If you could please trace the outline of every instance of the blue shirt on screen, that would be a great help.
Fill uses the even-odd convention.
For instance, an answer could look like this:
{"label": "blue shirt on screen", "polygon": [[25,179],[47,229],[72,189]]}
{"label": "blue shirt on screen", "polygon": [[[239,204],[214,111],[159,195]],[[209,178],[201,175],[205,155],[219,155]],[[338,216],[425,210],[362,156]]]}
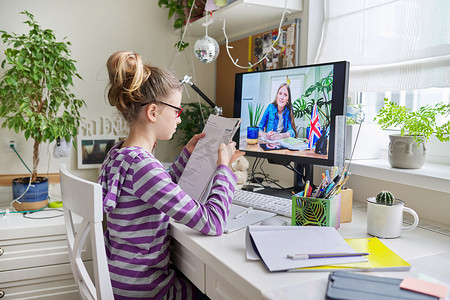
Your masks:
{"label": "blue shirt on screen", "polygon": [[[263,115],[259,125],[260,130],[267,132],[272,131],[277,132],[277,129],[279,120],[277,108],[274,104],[269,104]],[[285,107],[282,113],[283,129],[280,133],[288,132],[291,137],[295,137],[295,132],[293,129],[290,121],[289,110]]]}

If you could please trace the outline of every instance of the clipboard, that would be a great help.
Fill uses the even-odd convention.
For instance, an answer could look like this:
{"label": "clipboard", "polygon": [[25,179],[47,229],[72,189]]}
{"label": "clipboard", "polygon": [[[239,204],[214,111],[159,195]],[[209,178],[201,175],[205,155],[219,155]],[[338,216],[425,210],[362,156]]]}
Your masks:
{"label": "clipboard", "polygon": [[354,300],[358,300],[362,299],[367,300],[385,300],[389,299],[420,300],[438,300],[439,298],[432,296],[418,293],[400,288],[400,284],[403,279],[382,277],[355,273],[340,271],[335,271],[330,273],[328,280],[326,295],[327,300],[341,299]]}

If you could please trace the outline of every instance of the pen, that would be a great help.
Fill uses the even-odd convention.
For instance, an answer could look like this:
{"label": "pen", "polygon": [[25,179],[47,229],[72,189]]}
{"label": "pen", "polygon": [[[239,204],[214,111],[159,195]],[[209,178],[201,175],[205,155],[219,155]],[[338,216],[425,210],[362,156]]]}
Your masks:
{"label": "pen", "polygon": [[305,184],[304,192],[303,195],[304,197],[308,197],[308,193],[310,182],[308,179]]}
{"label": "pen", "polygon": [[253,207],[249,207],[239,213],[233,218],[236,219],[237,219],[245,215],[246,214],[250,213],[253,209]]}
{"label": "pen", "polygon": [[328,253],[308,254],[288,254],[287,257],[288,258],[295,260],[303,260],[317,258],[326,258],[341,257],[345,257],[362,256],[369,255],[369,253],[362,253],[356,252],[358,253]]}

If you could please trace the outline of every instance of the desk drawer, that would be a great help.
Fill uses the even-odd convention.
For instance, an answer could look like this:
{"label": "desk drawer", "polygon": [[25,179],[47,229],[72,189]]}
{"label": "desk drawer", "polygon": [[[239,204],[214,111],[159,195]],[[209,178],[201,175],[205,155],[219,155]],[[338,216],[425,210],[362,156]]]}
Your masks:
{"label": "desk drawer", "polygon": [[[261,294],[248,286],[244,286],[247,284],[241,281],[239,286],[233,282],[233,278],[226,279],[220,274],[211,268],[207,264],[206,269],[206,295],[210,298],[216,300],[248,300],[261,299]],[[241,291],[245,291],[245,294],[241,293]]]}
{"label": "desk drawer", "polygon": [[[58,300],[62,299],[67,300],[79,300],[80,298],[77,287],[73,278],[70,264],[65,264],[10,271],[0,272],[0,291],[4,292],[4,299],[35,299]],[[85,263],[89,273],[93,275],[93,270],[92,261],[88,261]]]}
{"label": "desk drawer", "polygon": [[205,264],[201,260],[185,247],[178,242],[174,239],[172,239],[171,243],[171,260],[180,271],[203,293],[205,293]]}
{"label": "desk drawer", "polygon": [[[52,235],[48,236],[34,237],[19,239],[0,240],[0,246],[2,255],[0,257],[0,271],[14,270],[18,269],[52,265],[69,262],[67,243],[65,235]],[[88,260],[92,259],[92,255],[90,252],[90,247],[86,248],[86,244],[82,256],[83,260]],[[88,243],[90,242],[88,237]]]}

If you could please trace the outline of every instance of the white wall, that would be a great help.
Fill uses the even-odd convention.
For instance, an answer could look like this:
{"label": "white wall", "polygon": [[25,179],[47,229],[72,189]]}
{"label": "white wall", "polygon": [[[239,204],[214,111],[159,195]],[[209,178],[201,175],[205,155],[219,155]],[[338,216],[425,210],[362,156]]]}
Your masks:
{"label": "white wall", "polygon": [[[75,86],[72,90],[77,97],[86,101],[87,107],[83,109],[82,116],[94,121],[101,116],[115,116],[115,110],[108,105],[105,96],[107,77],[105,63],[110,54],[119,50],[132,50],[142,55],[145,61],[169,69],[176,57],[174,70],[180,79],[186,74],[196,74],[193,80],[206,95],[215,95],[215,65],[198,63],[191,54],[192,47],[185,53],[175,56],[175,50],[173,46],[180,36],[172,28],[172,21],[167,18],[168,9],[159,8],[156,0],[132,0],[128,1],[110,0],[89,1],[85,0],[61,0],[57,1],[45,0],[13,0],[0,0],[0,29],[10,32],[22,33],[28,31],[28,26],[22,23],[26,18],[18,12],[28,9],[43,28],[54,29],[58,40],[66,36],[72,44],[72,58],[77,61],[76,65],[78,72],[84,79],[74,81]],[[20,154],[31,169],[32,161],[32,141],[26,142],[23,136],[7,130],[0,130],[0,174],[23,174],[28,172],[14,153],[4,151],[4,144],[11,139],[18,141]],[[52,157],[53,145],[41,145],[41,160],[38,172],[57,173],[59,162],[65,162],[78,175],[91,180],[97,180],[98,169],[77,170],[76,152],[72,151],[71,158],[57,159]],[[163,161],[170,161],[174,159],[179,149],[174,142],[159,142],[156,151],[156,156]],[[0,60],[4,59],[4,51],[7,46],[0,42]],[[193,99],[183,99],[183,101],[189,102]],[[190,45],[196,43],[194,37]],[[0,68],[0,76],[4,73]]]}

